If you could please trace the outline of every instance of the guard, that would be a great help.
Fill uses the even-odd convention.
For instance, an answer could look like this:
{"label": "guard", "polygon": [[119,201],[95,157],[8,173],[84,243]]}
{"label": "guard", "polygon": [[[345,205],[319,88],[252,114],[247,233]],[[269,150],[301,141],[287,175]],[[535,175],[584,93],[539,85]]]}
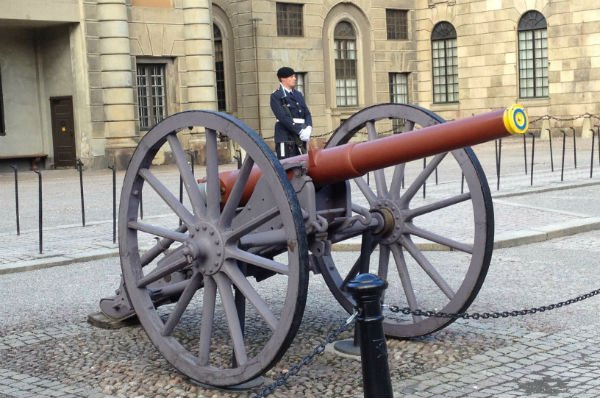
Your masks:
{"label": "guard", "polygon": [[272,93],[270,101],[271,108],[277,120],[275,124],[275,141],[277,157],[282,159],[306,153],[306,143],[310,138],[312,131],[312,119],[310,111],[305,102],[303,95],[295,89],[297,79],[294,70],[289,67],[282,67],[277,72],[277,76],[281,85],[276,91]]}

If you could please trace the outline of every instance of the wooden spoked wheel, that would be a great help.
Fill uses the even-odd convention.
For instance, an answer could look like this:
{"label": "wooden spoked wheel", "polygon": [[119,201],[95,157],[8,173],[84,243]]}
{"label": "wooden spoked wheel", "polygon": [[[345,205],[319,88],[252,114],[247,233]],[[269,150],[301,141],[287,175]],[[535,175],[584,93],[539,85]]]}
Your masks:
{"label": "wooden spoked wheel", "polygon": [[[254,131],[236,119],[225,114],[207,111],[190,111],[173,115],[158,124],[141,139],[127,170],[122,191],[119,214],[119,242],[123,276],[128,295],[146,333],[171,365],[197,382],[224,387],[238,385],[263,374],[281,358],[297,332],[304,310],[308,285],[307,246],[302,215],[296,196],[283,169],[269,148]],[[219,173],[236,167],[218,164],[218,146],[223,137],[239,146],[245,153],[234,188],[226,201],[222,203]],[[198,155],[206,160],[206,168],[196,172],[206,183],[198,185],[181,142],[183,134],[193,127],[203,130],[206,142],[204,152]],[[181,202],[164,169],[152,166],[155,157],[170,155],[177,166],[176,181],[182,180],[186,195]],[[259,167],[262,175],[251,198],[244,197],[243,189],[253,167]],[[141,193],[148,214],[152,197],[164,207],[166,214],[140,218]],[[269,277],[269,283],[259,282]]]}
{"label": "wooden spoked wheel", "polygon": [[[494,224],[492,200],[484,173],[472,150],[467,148],[437,155],[425,161],[420,160],[380,170],[350,181],[353,215],[379,213],[386,221],[386,231],[380,234],[365,236],[358,222],[346,233],[343,229],[332,235],[334,242],[354,238],[371,258],[365,263],[358,260],[348,261],[348,255],[332,251],[331,255],[317,258],[325,280],[333,294],[348,312],[352,310],[353,302],[346,289],[347,283],[358,273],[373,272],[389,283],[383,302],[413,309],[433,310],[455,313],[465,311],[476,296],[485,278],[492,255]],[[444,122],[442,118],[431,112],[415,106],[395,104],[383,104],[367,108],[347,119],[333,135],[326,147],[331,147],[354,141],[375,140],[384,134],[392,134],[392,126],[405,131]],[[395,314],[385,311],[384,329],[387,335],[406,338],[427,335],[448,325],[454,320],[450,319]],[[434,186],[433,179],[437,168],[444,182]]]}

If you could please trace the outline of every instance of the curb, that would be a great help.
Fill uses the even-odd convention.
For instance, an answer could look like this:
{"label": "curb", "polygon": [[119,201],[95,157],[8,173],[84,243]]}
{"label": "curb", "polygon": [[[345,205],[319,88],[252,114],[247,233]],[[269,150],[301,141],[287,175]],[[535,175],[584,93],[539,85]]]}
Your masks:
{"label": "curb", "polygon": [[[581,219],[571,220],[542,227],[498,234],[495,239],[494,249],[511,248],[545,241],[600,229],[600,217],[586,217]],[[0,265],[0,275],[14,273],[45,269],[60,266],[109,258],[118,257],[119,253],[118,248],[96,250],[79,256],[60,256],[26,261],[14,264]],[[361,244],[360,239],[355,239],[332,245],[332,251],[342,252],[347,251],[359,251]],[[447,247],[436,243],[424,242],[416,242],[417,247],[423,251],[452,251]]]}

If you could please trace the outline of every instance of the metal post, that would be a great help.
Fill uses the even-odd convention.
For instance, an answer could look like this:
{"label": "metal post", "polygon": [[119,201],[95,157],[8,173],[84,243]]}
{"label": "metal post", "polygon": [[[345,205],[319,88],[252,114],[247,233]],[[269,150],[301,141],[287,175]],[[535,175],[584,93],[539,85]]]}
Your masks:
{"label": "metal post", "polygon": [[109,166],[109,169],[113,170],[112,171],[112,197],[113,213],[112,217],[113,235],[113,243],[116,243],[116,166],[114,165],[113,166]]}
{"label": "metal post", "polygon": [[502,145],[502,140],[501,138],[495,141],[496,155],[496,164],[497,184],[497,189],[498,191],[500,186],[501,166]]}
{"label": "metal post", "polygon": [[[425,200],[426,196],[426,179],[423,183],[423,190],[422,188],[423,193],[423,197]],[[427,168],[426,167],[426,158],[423,158],[423,169]]]}
{"label": "metal post", "polygon": [[435,184],[438,185],[438,169],[436,166],[435,171]]}
{"label": "metal post", "polygon": [[78,170],[79,174],[80,186],[81,206],[82,220],[82,224],[85,228],[86,223],[85,220],[85,209],[84,198],[83,177],[83,162],[79,159],[77,159],[76,166]]}
{"label": "metal post", "polygon": [[531,187],[533,185],[534,169],[534,165],[535,145],[535,136],[532,132],[531,134],[532,140],[531,159],[531,164],[530,168],[531,176],[530,183]]}
{"label": "metal post", "polygon": [[524,162],[525,174],[527,175],[528,173],[527,162],[527,158],[526,141],[526,134],[524,134],[523,137]]}
{"label": "metal post", "polygon": [[573,133],[573,141],[574,159],[574,167],[576,170],[577,166],[577,162],[576,145],[576,136],[575,129],[574,127],[570,127]]}
{"label": "metal post", "polygon": [[595,135],[595,131],[592,129],[589,130],[592,132],[592,143],[591,148],[590,167],[590,178],[594,177],[593,176],[593,169],[594,157]]}
{"label": "metal post", "polygon": [[39,253],[42,254],[43,252],[43,202],[42,179],[42,173],[35,169],[32,171],[38,175],[38,194],[39,192],[38,201],[38,218],[39,240]]}
{"label": "metal post", "polygon": [[387,346],[382,323],[384,318],[382,314],[381,301],[381,296],[388,284],[374,274],[360,274],[348,284],[348,289],[356,301],[358,310],[357,325],[360,335],[360,345],[363,380],[363,389],[365,398],[393,397],[393,393],[389,370]]}
{"label": "metal post", "polygon": [[20,225],[19,208],[19,204],[18,183],[18,169],[16,165],[9,165],[9,167],[13,169],[14,173],[15,189],[15,200],[16,220],[17,236],[21,235],[20,234]]}
{"label": "metal post", "polygon": [[464,184],[465,178],[464,174],[465,173],[461,174],[461,194],[465,193],[464,192]]}
{"label": "metal post", "polygon": [[549,134],[549,141],[550,157],[551,169],[552,173],[554,171],[553,156],[552,136],[552,134],[551,129],[548,128],[547,130]]}
{"label": "metal post", "polygon": [[563,130],[561,130],[561,131],[563,135],[562,155],[561,174],[561,183],[564,179],[564,172],[565,154],[566,136],[566,132]]}

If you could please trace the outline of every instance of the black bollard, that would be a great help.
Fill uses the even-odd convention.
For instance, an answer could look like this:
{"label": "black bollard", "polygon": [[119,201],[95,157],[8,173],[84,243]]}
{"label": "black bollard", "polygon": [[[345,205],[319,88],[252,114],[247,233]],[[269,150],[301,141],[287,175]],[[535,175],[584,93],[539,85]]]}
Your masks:
{"label": "black bollard", "polygon": [[595,139],[595,133],[594,129],[590,129],[590,130],[592,133],[592,142],[591,149],[590,168],[590,178],[594,177],[593,176],[593,167],[594,159]]}
{"label": "black bollard", "polygon": [[528,173],[527,160],[527,149],[526,138],[526,134],[524,134],[523,137],[523,147],[524,159],[524,163],[525,175],[529,174]]}
{"label": "black bollard", "polygon": [[[423,197],[425,200],[426,196],[426,178],[424,182],[423,180],[423,189],[422,187]],[[426,158],[423,158],[423,169],[427,168],[426,167]]]}
{"label": "black bollard", "polygon": [[38,218],[39,238],[39,253],[42,254],[43,252],[43,202],[42,179],[42,173],[39,171],[34,169],[33,171],[38,175],[38,189],[39,193],[38,202],[38,214],[39,220]]}
{"label": "black bollard", "polygon": [[82,222],[82,226],[86,226],[85,217],[85,205],[84,198],[83,177],[83,166],[84,166],[83,162],[79,159],[77,159],[76,164],[79,174],[80,186],[81,206]]}
{"label": "black bollard", "polygon": [[18,183],[18,169],[16,165],[9,165],[9,167],[13,169],[14,173],[15,189],[15,200],[16,220],[17,236],[21,235],[20,234],[20,225],[19,208],[19,204]]}
{"label": "black bollard", "polygon": [[113,235],[113,243],[116,243],[116,166],[114,165],[113,166],[109,166],[109,169],[113,170],[112,171],[112,197],[113,213],[112,217]]}
{"label": "black bollard", "polygon": [[388,361],[387,346],[382,323],[384,318],[382,314],[381,301],[381,296],[388,283],[373,274],[360,274],[348,284],[348,290],[355,299],[358,312],[357,325],[360,335],[360,345],[363,380],[364,398],[384,398],[393,397]]}
{"label": "black bollard", "polygon": [[534,170],[534,166],[535,146],[535,135],[532,133],[530,133],[530,134],[532,138],[531,159],[530,174],[530,183],[531,187],[533,184]]}
{"label": "black bollard", "polygon": [[554,172],[553,154],[552,139],[552,133],[551,129],[545,129],[548,131],[549,137],[549,143],[550,157],[551,171]]}
{"label": "black bollard", "polygon": [[571,131],[572,129],[573,137],[573,142],[574,160],[574,168],[577,169],[577,159],[576,140],[576,131],[574,127],[570,127]]}
{"label": "black bollard", "polygon": [[563,135],[562,148],[562,152],[561,171],[561,182],[564,181],[564,173],[565,153],[566,137],[567,133],[563,130],[562,131],[561,131]]}
{"label": "black bollard", "polygon": [[496,158],[496,165],[497,185],[497,189],[498,191],[500,186],[501,170],[501,166],[502,146],[502,138],[495,140]]}

